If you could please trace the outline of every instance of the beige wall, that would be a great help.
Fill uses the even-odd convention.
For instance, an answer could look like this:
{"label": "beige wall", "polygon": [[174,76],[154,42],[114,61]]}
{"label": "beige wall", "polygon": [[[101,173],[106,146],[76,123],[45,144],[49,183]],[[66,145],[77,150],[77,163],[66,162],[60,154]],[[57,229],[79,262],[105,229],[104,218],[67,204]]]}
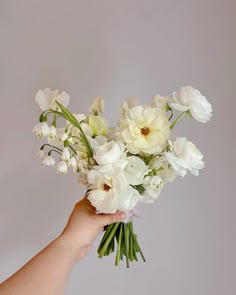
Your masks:
{"label": "beige wall", "polygon": [[185,135],[195,142],[205,155],[206,167],[199,178],[188,177],[177,181],[166,188],[154,206],[142,206],[143,220],[136,220],[136,228],[148,262],[136,264],[128,271],[122,267],[116,269],[113,265],[114,257],[98,261],[96,254],[96,244],[87,258],[74,268],[66,294],[104,294],[219,295],[232,295],[236,293],[235,272],[235,194],[234,190],[235,172],[235,80],[235,58],[236,2],[228,0],[175,0],[117,1],[107,0],[94,1],[24,0],[18,1],[0,0],[0,120],[1,124],[0,143],[0,281],[9,276],[54,238],[61,231],[74,204],[83,194],[74,177],[57,176],[53,170],[42,168],[35,154],[40,144],[30,133],[37,120],[38,109],[34,102],[34,96],[38,88],[50,87],[68,91],[72,97],[71,108],[84,112],[95,95],[103,95],[107,103],[107,115],[113,124],[119,115],[118,108],[126,96],[139,96],[142,102],[149,103],[158,92],[167,96],[182,85],[192,84],[198,88],[208,97],[214,108],[214,119],[207,125],[188,120],[180,124],[175,134]]}

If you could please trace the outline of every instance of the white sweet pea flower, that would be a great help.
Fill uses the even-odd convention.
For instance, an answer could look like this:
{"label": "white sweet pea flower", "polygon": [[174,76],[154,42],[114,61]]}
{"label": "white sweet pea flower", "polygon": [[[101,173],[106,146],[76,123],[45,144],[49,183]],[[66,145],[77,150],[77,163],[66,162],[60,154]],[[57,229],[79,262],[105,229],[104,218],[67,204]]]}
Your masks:
{"label": "white sweet pea flower", "polygon": [[193,143],[189,141],[184,137],[180,138],[176,138],[175,142],[169,141],[171,152],[165,152],[164,154],[167,160],[171,165],[178,175],[182,176],[183,178],[186,174],[188,169],[194,176],[199,176],[199,170],[204,168],[203,156],[202,154]]}
{"label": "white sweet pea flower", "polygon": [[186,87],[181,87],[181,89],[173,94],[173,101],[171,104],[172,107],[180,111],[190,111],[191,116],[198,121],[204,123],[208,122],[211,118],[212,114],[212,106],[207,100],[200,92],[200,91],[196,89],[191,86],[184,86]]}
{"label": "white sweet pea flower", "polygon": [[60,161],[57,165],[57,173],[67,174],[68,170],[68,167],[65,161]]}
{"label": "white sweet pea flower", "polygon": [[99,165],[113,165],[118,163],[122,160],[123,160],[125,156],[124,151],[124,146],[120,146],[117,142],[113,141],[109,141],[111,142],[107,142],[102,145],[95,147],[94,152],[94,158],[98,164]]}
{"label": "white sweet pea flower", "polygon": [[68,149],[69,148],[64,148],[61,156],[61,160],[66,162],[67,161],[70,159],[70,153]]}
{"label": "white sweet pea flower", "polygon": [[58,91],[59,90],[52,90],[49,88],[47,88],[43,90],[41,89],[36,93],[35,100],[37,104],[38,104],[42,111],[50,110],[51,109],[55,110],[58,109],[56,102],[57,101],[66,107],[69,105],[70,98],[69,94],[64,91],[63,92],[59,94]]}
{"label": "white sweet pea flower", "polygon": [[135,97],[130,97],[122,104],[121,109],[121,114],[122,118],[124,118],[126,114],[126,112],[138,105],[138,99]]}
{"label": "white sweet pea flower", "polygon": [[152,154],[157,152],[161,152],[166,145],[168,139],[170,135],[170,123],[166,115],[166,112],[157,108],[150,107],[144,106],[136,106],[128,111],[126,114],[126,118],[121,120],[120,123],[121,134],[126,144],[128,149],[131,153],[136,154],[143,152],[148,154]]}
{"label": "white sweet pea flower", "polygon": [[32,131],[35,132],[36,137],[41,138],[48,137],[50,133],[50,130],[48,125],[47,122],[43,122],[39,123],[34,127]]}
{"label": "white sweet pea flower", "polygon": [[48,155],[48,156],[45,157],[42,163],[44,166],[55,166],[55,161],[53,157]]}
{"label": "white sweet pea flower", "polygon": [[103,113],[104,111],[104,99],[100,96],[96,97],[95,99],[89,108],[89,112],[97,115]]}
{"label": "white sweet pea flower", "polygon": [[146,165],[143,160],[136,156],[130,156],[126,158],[127,163],[124,170],[127,179],[130,185],[138,185],[143,183],[144,176],[147,172],[148,171],[148,167]]}
{"label": "white sweet pea flower", "polygon": [[108,127],[108,123],[106,119],[104,117],[100,116],[93,115],[89,115],[88,118],[88,123],[93,132],[93,136],[103,135],[103,136],[107,133]]}
{"label": "white sweet pea flower", "polygon": [[140,201],[146,203],[153,203],[158,197],[163,187],[163,183],[162,179],[158,176],[157,175],[155,176],[147,176],[144,178],[144,182],[143,185],[145,189],[145,190],[144,194],[140,195]]}
{"label": "white sweet pea flower", "polygon": [[89,187],[91,190],[89,193],[88,198],[92,205],[96,208],[98,213],[114,213],[118,210],[123,211],[131,210],[135,207],[139,200],[139,193],[134,189],[130,186],[124,174],[122,169],[118,167],[104,166],[97,170],[90,170],[88,174],[88,179]]}
{"label": "white sweet pea flower", "polygon": [[57,131],[56,127],[52,125],[51,127],[50,125],[49,131],[49,135],[47,135],[51,138],[56,138],[57,136]]}
{"label": "white sweet pea flower", "polygon": [[156,107],[165,111],[168,109],[169,98],[167,97],[162,96],[158,95],[157,95],[154,100],[153,103],[153,107]]}
{"label": "white sweet pea flower", "polygon": [[37,156],[42,160],[44,160],[45,156],[45,154],[44,150],[40,149],[37,153]]}

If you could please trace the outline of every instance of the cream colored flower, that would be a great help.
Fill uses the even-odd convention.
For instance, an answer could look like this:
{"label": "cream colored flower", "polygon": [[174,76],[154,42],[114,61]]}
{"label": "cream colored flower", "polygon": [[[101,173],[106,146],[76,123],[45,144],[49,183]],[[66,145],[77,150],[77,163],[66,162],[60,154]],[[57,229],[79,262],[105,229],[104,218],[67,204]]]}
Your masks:
{"label": "cream colored flower", "polygon": [[163,110],[166,111],[168,109],[168,105],[169,99],[168,97],[164,97],[164,96],[157,95],[154,100],[153,102],[153,106]]}
{"label": "cream colored flower", "polygon": [[166,112],[157,108],[142,106],[136,106],[128,111],[126,114],[125,119],[121,120],[120,123],[121,134],[124,140],[127,145],[128,149],[131,153],[136,154],[143,152],[148,154],[152,154],[157,152],[161,152],[164,148],[170,135],[170,124],[166,115]]}
{"label": "cream colored flower", "polygon": [[37,104],[38,104],[42,111],[50,110],[51,109],[55,110],[58,109],[56,102],[57,101],[63,105],[63,106],[67,107],[69,104],[70,99],[70,95],[64,91],[61,93],[58,92],[58,90],[52,90],[49,88],[47,88],[43,90],[41,89],[36,93],[35,100]]}
{"label": "cream colored flower", "polygon": [[104,112],[104,99],[100,96],[98,96],[98,98],[97,96],[92,104],[89,108],[89,112],[94,114],[96,115],[100,114]]}
{"label": "cream colored flower", "polygon": [[104,135],[106,134],[108,129],[108,125],[107,121],[104,117],[100,116],[93,115],[89,115],[88,118],[88,123],[93,132],[93,136]]}

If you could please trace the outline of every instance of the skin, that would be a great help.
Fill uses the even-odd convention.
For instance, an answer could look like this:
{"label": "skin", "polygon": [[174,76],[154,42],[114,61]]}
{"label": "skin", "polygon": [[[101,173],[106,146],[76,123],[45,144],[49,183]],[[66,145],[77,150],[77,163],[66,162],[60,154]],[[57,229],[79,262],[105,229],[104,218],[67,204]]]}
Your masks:
{"label": "skin", "polygon": [[99,234],[103,232],[106,225],[123,220],[126,216],[125,213],[119,212],[112,214],[97,214],[86,197],[76,204],[65,228],[59,237],[58,237],[32,259],[18,271],[0,285],[0,295],[11,295],[15,294],[20,295],[58,295],[63,294],[70,274],[74,264],[79,261],[84,257]]}

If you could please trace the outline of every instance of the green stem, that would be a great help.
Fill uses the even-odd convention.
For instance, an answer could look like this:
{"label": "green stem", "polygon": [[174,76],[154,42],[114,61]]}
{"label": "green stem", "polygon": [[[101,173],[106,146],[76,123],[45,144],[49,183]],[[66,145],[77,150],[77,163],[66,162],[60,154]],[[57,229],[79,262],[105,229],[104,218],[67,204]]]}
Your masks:
{"label": "green stem", "polygon": [[128,269],[129,267],[129,254],[128,241],[129,243],[128,238],[128,224],[124,224],[125,240],[125,244],[126,260],[126,265]]}
{"label": "green stem", "polygon": [[170,129],[173,129],[178,122],[187,114],[190,112],[188,111],[186,111],[184,112],[174,120],[170,127]]}
{"label": "green stem", "polygon": [[122,235],[123,231],[123,227],[121,223],[120,224],[119,230],[118,243],[118,247],[117,252],[115,265],[118,266],[120,261],[121,247]]}
{"label": "green stem", "polygon": [[146,260],[139,245],[137,241],[137,239],[134,233],[133,232],[132,228],[128,225],[129,230],[131,235],[132,235],[134,242],[135,246],[136,246],[138,251],[139,251],[142,258],[145,263],[146,261]]}
{"label": "green stem", "polygon": [[62,153],[57,150],[53,149],[49,151],[48,154],[50,157],[51,155],[51,153],[54,152],[58,153],[60,156],[61,154]]}
{"label": "green stem", "polygon": [[60,151],[61,152],[63,151],[59,148],[58,148],[55,146],[49,144],[45,144],[39,149],[43,150],[45,146],[49,146]]}
{"label": "green stem", "polygon": [[104,244],[99,252],[99,258],[102,258],[103,257],[105,252],[106,252],[107,248],[115,234],[117,229],[119,225],[119,222],[116,222],[111,231]]}
{"label": "green stem", "polygon": [[98,251],[99,252],[103,245],[107,237],[110,233],[114,225],[115,224],[110,224],[106,230],[101,241],[99,246]]}

